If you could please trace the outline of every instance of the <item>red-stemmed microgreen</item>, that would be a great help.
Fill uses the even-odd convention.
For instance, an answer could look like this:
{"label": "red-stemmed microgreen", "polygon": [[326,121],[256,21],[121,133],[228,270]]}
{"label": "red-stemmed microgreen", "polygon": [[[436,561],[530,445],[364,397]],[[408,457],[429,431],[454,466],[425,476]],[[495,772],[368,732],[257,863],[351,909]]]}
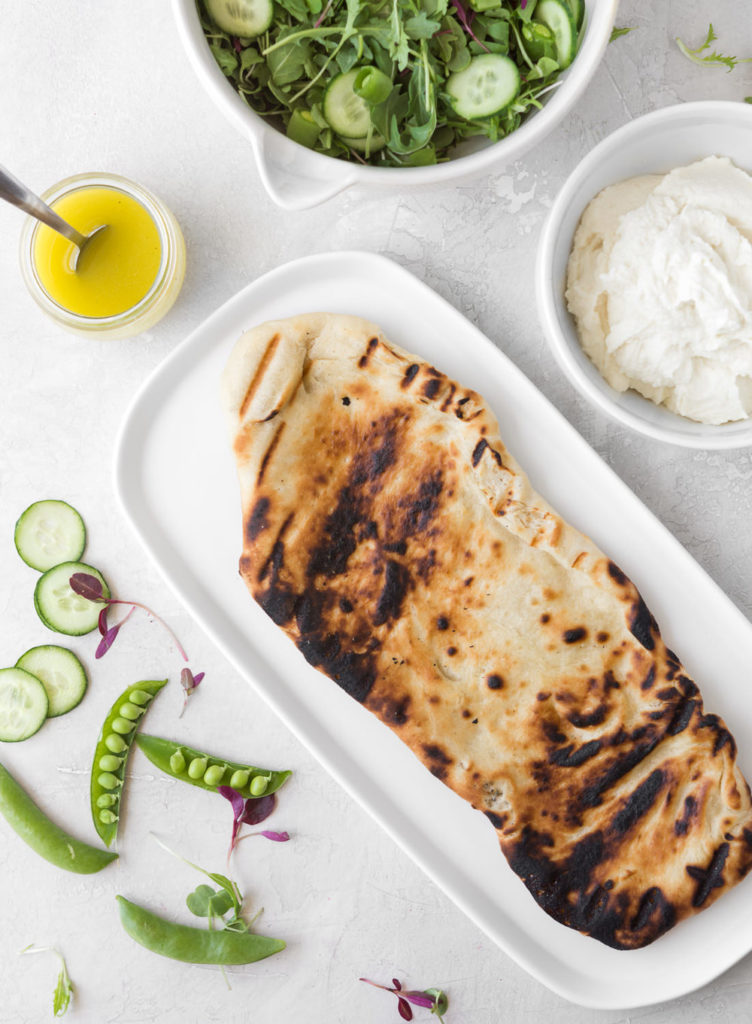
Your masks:
{"label": "red-stemmed microgreen", "polygon": [[451,0],[451,4],[456,10],[461,24],[466,32],[486,53],[490,52],[488,47],[481,42],[472,30],[473,12],[469,16],[461,0]]}
{"label": "red-stemmed microgreen", "polygon": [[289,833],[264,830],[239,838],[239,831],[243,824],[254,825],[259,824],[271,815],[276,807],[276,796],[272,794],[257,797],[245,798],[234,788],[221,785],[217,787],[217,792],[230,802],[233,812],[233,821],[231,839],[227,857],[228,864],[233,851],[241,839],[259,835],[276,842],[286,842],[290,839]]}
{"label": "red-stemmed microgreen", "polygon": [[392,993],[396,995],[398,1000],[398,1012],[403,1019],[409,1021],[414,1018],[410,1004],[429,1009],[443,1024],[443,1015],[448,1010],[448,998],[442,990],[434,988],[423,990],[405,990],[397,978],[392,978],[392,987],[380,984],[366,978],[360,978],[359,980],[373,986]]}
{"label": "red-stemmed microgreen", "polygon": [[[101,581],[89,573],[77,572],[71,575],[69,582],[72,591],[87,600],[103,605],[98,620],[98,628],[101,638],[95,653],[97,660],[108,652],[118,635],[120,630],[137,608],[143,610],[167,631],[184,662],[188,662],[188,655],[170,626],[149,607],[140,602],[105,597]],[[180,680],[184,695],[184,702],[181,715],[185,709],[188,697],[198,686],[204,677],[203,671],[194,675],[189,668],[184,667],[181,672]],[[122,605],[129,608],[127,614],[116,624],[110,625],[108,621],[108,613],[115,605]]]}
{"label": "red-stemmed microgreen", "polygon": [[179,717],[184,713],[189,697],[199,685],[205,676],[205,672],[200,672],[194,676],[190,668],[185,667],[181,670],[180,681],[184,696],[183,705]]}

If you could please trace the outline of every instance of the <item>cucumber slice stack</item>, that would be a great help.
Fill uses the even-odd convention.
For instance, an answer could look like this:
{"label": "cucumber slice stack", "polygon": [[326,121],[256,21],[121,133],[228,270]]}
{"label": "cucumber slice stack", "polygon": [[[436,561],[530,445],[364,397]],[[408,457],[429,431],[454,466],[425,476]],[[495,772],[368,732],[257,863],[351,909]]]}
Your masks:
{"label": "cucumber slice stack", "polygon": [[[80,514],[66,502],[56,499],[47,499],[31,504],[17,520],[14,534],[15,546],[24,562],[41,573],[34,592],[34,605],[40,619],[50,630],[72,636],[81,636],[96,629],[103,604],[77,595],[69,585],[73,573],[85,573],[99,580],[104,598],[111,596],[107,583],[97,569],[80,561],[86,542],[86,530]],[[13,667],[0,669],[0,741],[17,742],[34,735],[48,717],[59,717],[80,704],[89,683],[84,667],[72,651],[52,643],[33,647],[24,653]]]}

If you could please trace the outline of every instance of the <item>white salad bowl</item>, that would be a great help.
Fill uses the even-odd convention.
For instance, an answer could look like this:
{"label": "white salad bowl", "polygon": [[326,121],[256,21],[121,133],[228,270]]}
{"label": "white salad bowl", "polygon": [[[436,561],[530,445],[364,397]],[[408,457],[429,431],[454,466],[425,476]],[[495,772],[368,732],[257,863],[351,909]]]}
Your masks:
{"label": "white salad bowl", "polygon": [[705,101],[670,106],[633,120],[604,139],[579,163],[560,191],[551,210],[539,242],[535,275],[538,306],[543,326],[557,360],[574,385],[596,405],[622,423],[653,438],[695,449],[733,449],[752,445],[752,419],[715,426],[694,422],[649,401],[633,390],[618,392],[609,385],[581,348],[573,318],[568,311],[564,294],[567,263],[577,225],[586,206],[603,188],[637,175],[663,173],[711,155],[726,156],[743,169],[752,173],[752,106],[743,102]]}
{"label": "white salad bowl", "polygon": [[483,173],[517,158],[547,136],[577,101],[588,85],[608,44],[619,0],[586,0],[585,28],[577,57],[561,77],[560,83],[545,98],[543,107],[528,117],[520,127],[506,138],[434,166],[397,168],[362,165],[317,153],[289,139],[252,110],[236,91],[218,66],[206,41],[197,12],[196,0],[172,0],[180,38],[196,73],[218,108],[252,144],[261,179],[271,198],[282,208],[293,210],[310,208],[349,188],[356,187],[374,190],[445,185]]}

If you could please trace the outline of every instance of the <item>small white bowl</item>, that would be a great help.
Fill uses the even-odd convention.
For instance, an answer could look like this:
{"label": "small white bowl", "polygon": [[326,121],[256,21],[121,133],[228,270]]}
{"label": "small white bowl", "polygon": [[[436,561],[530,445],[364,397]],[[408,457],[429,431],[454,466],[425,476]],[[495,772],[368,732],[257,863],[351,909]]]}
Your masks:
{"label": "small white bowl", "polygon": [[556,358],[572,383],[600,408],[620,422],[655,439],[697,449],[733,449],[752,445],[752,419],[716,426],[696,423],[653,403],[631,390],[621,393],[610,387],[580,346],[573,318],[568,312],[564,296],[566,268],[576,228],[587,203],[606,186],[646,173],[663,173],[711,155],[727,156],[742,169],[752,172],[752,105],[741,102],[703,101],[672,106],[638,118],[605,138],[579,163],[558,194],[539,241],[535,276],[538,305],[543,326]]}
{"label": "small white bowl", "polygon": [[544,98],[542,108],[529,116],[517,130],[497,142],[433,166],[396,168],[367,166],[317,153],[289,139],[250,108],[221,71],[205,39],[194,0],[171,0],[179,35],[191,63],[203,86],[221,112],[251,143],[261,179],[271,198],[284,209],[295,210],[310,208],[349,188],[367,188],[369,192],[448,184],[498,168],[519,157],[551,132],[585,91],[601,60],[609,41],[619,0],[586,0],[585,30],[577,57],[561,77],[561,83]]}

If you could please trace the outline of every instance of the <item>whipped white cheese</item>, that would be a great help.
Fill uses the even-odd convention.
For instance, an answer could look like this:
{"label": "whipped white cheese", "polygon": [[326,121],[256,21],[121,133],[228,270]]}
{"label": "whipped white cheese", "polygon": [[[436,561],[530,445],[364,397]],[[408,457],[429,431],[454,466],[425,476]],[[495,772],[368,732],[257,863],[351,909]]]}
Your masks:
{"label": "whipped white cheese", "polygon": [[610,385],[621,392],[632,387],[647,398],[693,420],[716,425],[752,415],[752,178],[723,157],[710,157],[662,176],[653,175],[631,179],[603,190],[586,208],[577,230],[567,269],[566,301],[575,319],[582,347]]}

